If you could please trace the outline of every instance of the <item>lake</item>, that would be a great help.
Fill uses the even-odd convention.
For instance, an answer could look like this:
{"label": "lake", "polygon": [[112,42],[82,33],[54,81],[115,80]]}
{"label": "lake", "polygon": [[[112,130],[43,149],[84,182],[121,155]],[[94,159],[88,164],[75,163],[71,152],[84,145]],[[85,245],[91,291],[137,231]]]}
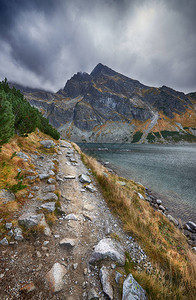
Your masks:
{"label": "lake", "polygon": [[191,220],[196,223],[196,144],[182,145],[158,145],[150,144],[146,145],[126,144],[122,145],[114,144],[100,144],[91,143],[87,144],[78,144],[84,152],[103,161],[109,162],[109,166],[116,171],[117,174],[124,177],[141,183],[159,195],[159,197],[163,200],[163,204],[169,208],[169,213],[183,221]]}

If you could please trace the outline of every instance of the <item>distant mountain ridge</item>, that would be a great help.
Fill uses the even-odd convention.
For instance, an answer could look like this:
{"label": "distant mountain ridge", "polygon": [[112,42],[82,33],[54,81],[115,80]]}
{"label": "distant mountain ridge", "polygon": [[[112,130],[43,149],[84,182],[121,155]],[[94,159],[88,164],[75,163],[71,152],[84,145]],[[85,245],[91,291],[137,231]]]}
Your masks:
{"label": "distant mountain ridge", "polygon": [[89,74],[79,72],[66,82],[64,88],[55,93],[46,92],[41,90],[31,91],[26,90],[22,91],[29,102],[40,109],[53,125],[61,132],[61,136],[72,140],[76,142],[116,142],[120,143],[124,141],[129,142],[146,143],[151,142],[160,143],[186,141],[191,142],[196,142],[196,93],[185,94],[165,86],[159,88],[151,87],[144,85],[138,81],[125,76],[100,63]]}

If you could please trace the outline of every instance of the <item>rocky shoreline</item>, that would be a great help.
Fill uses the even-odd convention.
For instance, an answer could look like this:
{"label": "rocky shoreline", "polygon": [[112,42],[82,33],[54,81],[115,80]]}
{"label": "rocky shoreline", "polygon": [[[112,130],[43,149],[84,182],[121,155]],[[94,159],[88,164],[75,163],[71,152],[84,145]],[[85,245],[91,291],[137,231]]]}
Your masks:
{"label": "rocky shoreline", "polygon": [[[156,210],[161,213],[180,230],[181,230],[183,234],[187,237],[187,241],[190,246],[195,253],[196,251],[196,224],[190,220],[183,223],[180,219],[179,222],[173,215],[173,213],[169,212],[169,211],[168,207],[164,205],[164,200],[160,199],[161,197],[157,195],[158,194],[154,192],[150,189],[144,186],[146,195],[145,199],[139,192],[138,195],[141,199],[146,201]],[[110,163],[99,160],[99,162],[107,168],[109,172],[114,173],[117,175],[120,175],[112,168],[114,167],[110,167]],[[143,186],[140,182],[139,184]]]}

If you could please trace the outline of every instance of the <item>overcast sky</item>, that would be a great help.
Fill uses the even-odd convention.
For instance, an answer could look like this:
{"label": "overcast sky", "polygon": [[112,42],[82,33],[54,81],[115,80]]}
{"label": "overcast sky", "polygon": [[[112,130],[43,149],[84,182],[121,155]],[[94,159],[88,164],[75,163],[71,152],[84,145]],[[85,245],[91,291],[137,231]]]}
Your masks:
{"label": "overcast sky", "polygon": [[66,81],[75,73],[79,71],[90,73],[95,66],[100,62],[121,73],[150,86],[159,86],[166,85],[175,89],[186,92],[196,91],[196,0],[0,0],[0,79],[7,77],[9,81],[15,81],[24,85],[57,91],[64,86]]}

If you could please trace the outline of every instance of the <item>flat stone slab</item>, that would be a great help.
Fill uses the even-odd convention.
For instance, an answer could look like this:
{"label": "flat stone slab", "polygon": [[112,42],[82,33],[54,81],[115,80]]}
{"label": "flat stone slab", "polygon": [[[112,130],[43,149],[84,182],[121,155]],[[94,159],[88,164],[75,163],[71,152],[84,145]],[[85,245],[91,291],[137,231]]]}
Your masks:
{"label": "flat stone slab", "polygon": [[73,248],[75,245],[75,239],[65,238],[63,239],[59,242],[60,247],[61,246],[64,247]]}
{"label": "flat stone slab", "polygon": [[69,214],[63,218],[65,219],[63,220],[72,220],[77,221],[78,220],[76,215],[72,213],[70,214]]}
{"label": "flat stone slab", "polygon": [[56,293],[61,291],[63,289],[64,283],[63,278],[67,271],[65,267],[59,263],[55,263],[52,268],[46,275],[46,279],[48,283],[50,289],[52,293]]}
{"label": "flat stone slab", "polygon": [[56,205],[55,207],[56,203],[57,202],[49,202],[42,204],[40,207],[40,209],[45,209],[49,211],[50,212],[51,212],[55,211]]}
{"label": "flat stone slab", "polygon": [[147,300],[146,292],[145,291],[138,283],[133,277],[132,274],[129,274],[127,278],[125,280],[123,284],[123,293],[122,300]]}
{"label": "flat stone slab", "polygon": [[39,174],[40,181],[41,180],[48,179],[50,175],[47,173],[41,173],[43,174]]}
{"label": "flat stone slab", "polygon": [[43,198],[44,201],[54,200],[57,201],[58,200],[58,196],[56,194],[52,193],[47,193]]}
{"label": "flat stone slab", "polygon": [[100,270],[99,275],[101,282],[104,293],[107,295],[110,300],[114,299],[113,298],[113,290],[110,280],[110,276],[108,271],[106,267],[104,265]]}
{"label": "flat stone slab", "polygon": [[118,263],[123,266],[125,263],[125,255],[124,250],[120,243],[110,238],[104,238],[96,245],[94,250],[92,254],[89,262],[92,263],[94,263],[101,260],[108,259],[109,259]]}
{"label": "flat stone slab", "polygon": [[91,183],[91,180],[89,176],[84,174],[81,174],[79,177],[80,182],[83,183],[89,183],[87,184]]}
{"label": "flat stone slab", "polygon": [[65,177],[64,175],[64,179],[75,179],[77,177],[73,175],[66,175]]}
{"label": "flat stone slab", "polygon": [[54,184],[53,186],[52,184],[48,186],[45,186],[43,189],[44,194],[45,193],[52,192],[54,192],[56,188]]}

